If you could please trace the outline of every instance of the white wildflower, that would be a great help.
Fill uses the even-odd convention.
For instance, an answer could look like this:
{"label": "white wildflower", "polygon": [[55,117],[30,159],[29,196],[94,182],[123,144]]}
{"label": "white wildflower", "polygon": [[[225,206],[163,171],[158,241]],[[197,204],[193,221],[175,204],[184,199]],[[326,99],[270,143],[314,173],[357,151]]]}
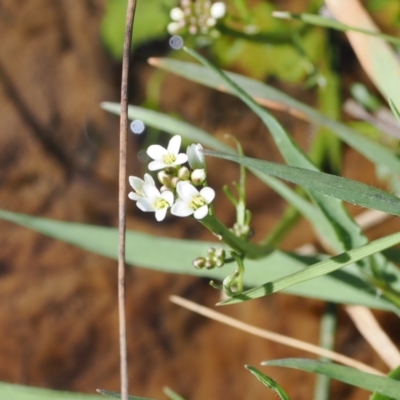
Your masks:
{"label": "white wildflower", "polygon": [[129,178],[129,182],[132,187],[134,190],[134,192],[129,192],[128,197],[132,200],[136,201],[143,196],[142,190],[144,185],[151,185],[155,187],[155,182],[151,175],[150,175],[146,173],[144,176],[144,180],[141,179],[135,176],[130,176]]}
{"label": "white wildflower", "polygon": [[152,145],[148,148],[147,153],[154,161],[150,162],[148,168],[152,171],[175,166],[185,163],[188,159],[186,154],[179,153],[181,142],[181,137],[178,135],[174,135],[169,142],[167,149],[166,149],[159,145]]}
{"label": "white wildflower", "polygon": [[210,15],[215,19],[219,19],[224,17],[226,13],[226,5],[222,2],[217,2],[213,4],[210,9]]}
{"label": "white wildflower", "polygon": [[213,200],[215,196],[215,193],[213,189],[209,187],[205,187],[198,191],[193,185],[186,181],[180,181],[177,186],[177,191],[179,198],[176,200],[171,209],[171,214],[182,217],[188,216],[194,214],[195,219],[203,219],[208,213],[208,206]]}
{"label": "white wildflower", "polygon": [[155,186],[151,185],[144,185],[142,189],[143,197],[137,198],[137,207],[145,212],[155,212],[155,217],[157,221],[161,221],[165,218],[167,211],[173,204],[174,200],[174,196],[172,192],[168,190],[164,191],[161,193]]}

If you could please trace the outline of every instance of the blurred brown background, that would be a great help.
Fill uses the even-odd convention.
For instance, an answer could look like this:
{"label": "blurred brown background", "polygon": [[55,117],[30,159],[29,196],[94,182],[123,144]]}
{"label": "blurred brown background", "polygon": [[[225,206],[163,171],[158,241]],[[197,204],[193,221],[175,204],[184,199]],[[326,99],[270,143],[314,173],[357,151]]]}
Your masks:
{"label": "blurred brown background", "polygon": [[[63,220],[110,226],[117,226],[118,118],[105,113],[98,105],[103,101],[118,101],[120,65],[111,59],[100,41],[99,28],[106,0],[44,0],[28,1],[0,0],[0,205],[2,209]],[[20,384],[91,393],[97,388],[119,391],[119,362],[116,276],[116,262],[103,258],[0,220],[0,380]],[[164,400],[162,386],[169,386],[189,400],[220,399],[262,399],[275,397],[243,368],[244,363],[258,366],[262,360],[287,357],[308,357],[306,353],[271,343],[207,320],[169,303],[168,295],[177,294],[209,306],[215,304],[219,295],[206,281],[187,276],[170,275],[137,268],[128,268],[127,299],[130,393]],[[249,155],[272,160],[278,159],[259,120],[237,100],[168,75],[162,86],[161,107],[166,112],[177,112],[186,120],[210,131],[219,137],[228,132],[238,135]],[[221,310],[249,323],[314,343],[318,342],[319,322],[324,306],[321,302],[275,294],[267,299]],[[156,234],[212,240],[211,236],[192,221],[170,218],[159,225],[152,215],[140,213],[132,202],[128,207],[128,228]],[[284,209],[279,197],[249,177],[249,207],[254,213],[256,239],[262,237]],[[346,315],[341,312],[338,350],[386,372],[383,364],[358,334]],[[154,70],[146,64],[146,56],[163,54],[167,46],[158,44],[153,51],[151,46],[139,48],[132,59],[131,100],[137,104],[143,101],[146,83]],[[308,374],[292,370],[264,369],[286,389],[294,400],[312,398],[314,378]],[[373,168],[358,156],[347,153],[348,176],[372,182]],[[210,170],[224,171],[224,175],[214,174],[210,179],[220,195],[223,184],[238,178],[235,167],[212,160]],[[284,243],[286,248],[293,248],[312,239],[312,233],[306,223],[302,223]],[[129,174],[141,175],[146,170],[136,158],[140,140],[131,136],[129,146]],[[334,383],[332,399],[366,399],[366,392]],[[292,133],[306,142],[311,129],[305,124],[280,115]],[[217,211],[223,221],[233,223],[234,209],[219,195]],[[386,327],[394,322],[390,316],[382,320]]]}

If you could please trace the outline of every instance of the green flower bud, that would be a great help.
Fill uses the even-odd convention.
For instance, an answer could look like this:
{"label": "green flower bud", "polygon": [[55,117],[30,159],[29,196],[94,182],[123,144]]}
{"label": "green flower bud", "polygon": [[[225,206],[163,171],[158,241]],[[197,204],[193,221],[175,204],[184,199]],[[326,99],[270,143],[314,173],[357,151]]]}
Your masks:
{"label": "green flower bud", "polygon": [[188,168],[186,167],[181,167],[178,172],[178,178],[181,180],[189,180],[190,176],[190,172]]}

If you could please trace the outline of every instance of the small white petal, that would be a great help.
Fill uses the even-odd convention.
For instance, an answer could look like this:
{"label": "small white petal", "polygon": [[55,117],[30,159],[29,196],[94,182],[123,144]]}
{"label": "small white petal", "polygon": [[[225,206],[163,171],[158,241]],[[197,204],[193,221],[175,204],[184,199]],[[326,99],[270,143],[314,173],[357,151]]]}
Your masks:
{"label": "small white petal", "polygon": [[170,139],[167,150],[168,150],[168,152],[173,154],[178,155],[180,149],[181,143],[181,138],[179,135],[175,135]]}
{"label": "small white petal", "polygon": [[182,153],[178,154],[174,163],[174,165],[178,164],[180,164],[178,165],[183,164],[188,161],[188,158],[186,154]]}
{"label": "small white petal", "polygon": [[192,198],[199,194],[197,190],[193,185],[186,181],[179,181],[177,187],[177,191],[180,198],[184,201],[188,203],[192,201]]}
{"label": "small white petal", "polygon": [[161,198],[168,202],[168,203],[171,208],[174,202],[174,196],[172,192],[167,190],[161,193]]}
{"label": "small white petal", "polygon": [[146,173],[145,172],[144,178],[144,182],[147,184],[151,184],[155,186],[155,182],[153,178],[150,174]]}
{"label": "small white petal", "polygon": [[135,176],[129,176],[129,182],[131,186],[136,192],[140,191],[144,183],[145,182],[141,179]]}
{"label": "small white petal", "polygon": [[170,13],[170,17],[173,21],[177,21],[177,22],[183,19],[184,17],[184,13],[182,9],[178,7],[174,7],[176,8],[171,9]]}
{"label": "small white petal", "polygon": [[129,199],[134,200],[132,201],[136,201],[140,198],[142,197],[140,196],[136,193],[134,192],[130,192],[128,195]]}
{"label": "small white petal", "polygon": [[160,193],[159,191],[155,186],[151,185],[144,185],[142,189],[142,191],[144,195],[144,197],[151,199],[160,197]]}
{"label": "small white petal", "polygon": [[149,163],[148,167],[150,171],[154,171],[158,170],[163,169],[167,166],[166,165],[163,161],[161,161],[156,160]]}
{"label": "small white petal", "polygon": [[220,2],[216,2],[211,6],[210,11],[211,16],[216,19],[219,19],[225,16],[226,12],[226,6],[224,3]]}
{"label": "small white petal", "polygon": [[201,151],[203,148],[201,144],[193,144],[189,146],[188,146],[186,154],[187,154],[189,164],[192,169],[204,169],[204,153]]}
{"label": "small white petal", "polygon": [[211,203],[214,200],[215,196],[215,192],[212,188],[208,187],[205,187],[200,190],[200,195],[203,197],[207,204]]}
{"label": "small white petal", "polygon": [[171,209],[171,213],[176,216],[183,217],[184,217],[191,215],[193,213],[193,209],[190,208],[188,204],[181,199],[178,199],[173,205]]}
{"label": "small white petal", "polygon": [[154,211],[154,207],[153,206],[148,200],[148,199],[143,198],[139,198],[137,201],[137,207],[141,210],[145,212],[150,212]]}
{"label": "small white petal", "polygon": [[163,209],[157,210],[156,209],[155,216],[155,217],[157,221],[161,221],[165,218],[167,211],[168,207],[164,207]]}
{"label": "small white petal", "polygon": [[208,213],[208,207],[209,206],[205,205],[201,207],[194,212],[194,217],[197,219],[203,219]]}
{"label": "small white petal", "polygon": [[167,150],[161,146],[156,144],[157,145],[152,145],[147,149],[147,153],[149,157],[155,160],[162,160],[167,153]]}

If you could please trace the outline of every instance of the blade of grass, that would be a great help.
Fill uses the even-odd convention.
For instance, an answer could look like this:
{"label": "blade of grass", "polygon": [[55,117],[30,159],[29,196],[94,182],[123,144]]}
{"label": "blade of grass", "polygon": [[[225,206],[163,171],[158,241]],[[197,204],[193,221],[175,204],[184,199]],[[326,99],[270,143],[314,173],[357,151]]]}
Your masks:
{"label": "blade of grass", "polygon": [[204,150],[204,154],[236,162],[247,167],[259,170],[263,172],[297,184],[316,192],[319,192],[324,195],[333,197],[364,207],[381,211],[395,215],[400,215],[400,199],[396,196],[377,188],[349,179],[311,170],[284,165],[236,155],[212,151],[208,150]]}
{"label": "blade of grass", "polygon": [[400,233],[396,233],[379,239],[361,247],[350,250],[346,252],[322,261],[311,266],[306,269],[284,277],[277,280],[268,282],[262,285],[244,292],[241,294],[226,300],[219,303],[219,305],[225,305],[238,303],[249,300],[270,295],[290,286],[330,273],[349,264],[356,262],[361,259],[376,253],[400,243]]}
{"label": "blade of grass", "polygon": [[[217,246],[215,242],[200,242],[159,237],[132,231],[127,231],[127,250],[126,259],[129,264],[171,273],[187,274],[221,280],[225,278],[231,268],[228,264],[224,269],[200,270],[192,267],[192,260],[201,255],[206,254],[208,249]],[[345,269],[287,289],[288,293],[342,303],[366,305],[370,307],[396,311],[395,307],[384,298],[377,296],[376,291],[365,279],[356,266],[349,266]],[[117,257],[116,250],[118,241],[117,229],[111,228],[58,221],[0,210],[0,218],[20,225],[87,250],[113,259]],[[253,287],[265,280],[267,276],[272,280],[300,271],[320,260],[315,257],[305,257],[280,251],[275,251],[265,259],[256,261],[248,260],[246,264],[246,271],[244,283],[247,287]],[[400,281],[395,271],[390,271],[392,280],[395,276],[396,282]]]}
{"label": "blade of grass", "polygon": [[272,390],[275,391],[281,400],[290,400],[289,396],[287,394],[281,386],[273,379],[267,376],[257,369],[251,366],[245,364],[245,368],[251,372],[255,377],[267,387]]}
{"label": "blade of grass", "polygon": [[355,26],[344,24],[334,19],[324,17],[319,15],[313,14],[302,13],[302,14],[297,13],[293,13],[282,11],[276,11],[271,14],[275,17],[282,19],[293,19],[300,20],[306,23],[327,28],[331,28],[337,30],[346,32],[349,31],[357,32],[361,33],[381,39],[393,44],[400,45],[400,39],[396,37],[389,35],[383,34],[379,31],[360,28]]}
{"label": "blade of grass", "polygon": [[326,375],[332,378],[367,390],[385,395],[397,400],[400,400],[400,382],[390,378],[374,375],[364,372],[358,371],[352,368],[331,363],[325,363],[317,361],[305,359],[283,359],[281,360],[274,360],[262,362],[262,365],[269,366],[279,366],[297,369],[309,372],[313,372]]}

